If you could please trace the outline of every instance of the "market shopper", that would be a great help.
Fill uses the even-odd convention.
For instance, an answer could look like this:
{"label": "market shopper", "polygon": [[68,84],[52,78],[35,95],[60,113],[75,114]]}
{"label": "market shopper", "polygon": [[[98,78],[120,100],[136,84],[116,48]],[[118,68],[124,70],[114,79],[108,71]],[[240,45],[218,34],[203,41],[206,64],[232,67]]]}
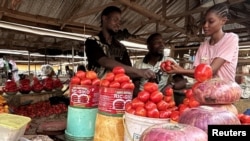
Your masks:
{"label": "market shopper", "polygon": [[176,79],[175,84],[172,83],[172,85],[170,82],[172,76],[171,75],[166,73],[167,72],[162,72],[160,66],[163,61],[168,60],[169,60],[176,63],[176,62],[173,58],[165,56],[164,55],[164,47],[165,49],[164,41],[161,34],[157,33],[154,33],[149,36],[147,40],[147,44],[148,52],[143,59],[136,61],[136,63],[134,65],[135,68],[142,69],[150,69],[156,73],[156,79],[149,79],[141,78],[135,79],[133,80],[135,85],[134,96],[135,97],[141,89],[142,90],[143,90],[143,86],[146,82],[150,81],[153,82],[158,83],[159,91],[160,89],[163,93],[166,87],[173,87],[174,89],[173,85],[176,85],[176,88],[180,89],[185,87],[185,83],[179,83],[183,80],[179,81],[181,79]]}
{"label": "market shopper", "polygon": [[[196,55],[195,60],[193,65],[194,67],[202,63],[210,64],[212,68],[214,77],[218,77],[222,79],[231,81],[235,81],[236,68],[237,66],[238,58],[239,44],[238,46],[239,39],[237,35],[233,33],[227,33],[223,31],[223,27],[228,19],[229,10],[227,5],[221,3],[213,6],[206,11],[204,24],[203,25],[203,30],[206,37],[205,41],[201,44]],[[181,67],[177,65],[173,65],[171,71],[168,71],[168,73],[175,73],[184,74],[192,77],[194,73],[194,69],[188,70]]]}
{"label": "market shopper", "polygon": [[98,77],[102,78],[105,74],[107,72],[111,70],[116,66],[122,66],[125,70],[128,75],[132,78],[137,77],[142,77],[146,79],[153,78],[155,77],[155,73],[152,71],[148,69],[139,69],[133,68],[127,51],[124,45],[119,42],[114,36],[118,31],[120,27],[121,19],[121,10],[117,7],[113,6],[109,6],[102,11],[101,16],[101,27],[102,29],[98,36],[94,36],[87,39],[85,43],[86,49],[86,53],[88,60],[88,65],[87,69],[90,70],[94,70],[98,75]]}

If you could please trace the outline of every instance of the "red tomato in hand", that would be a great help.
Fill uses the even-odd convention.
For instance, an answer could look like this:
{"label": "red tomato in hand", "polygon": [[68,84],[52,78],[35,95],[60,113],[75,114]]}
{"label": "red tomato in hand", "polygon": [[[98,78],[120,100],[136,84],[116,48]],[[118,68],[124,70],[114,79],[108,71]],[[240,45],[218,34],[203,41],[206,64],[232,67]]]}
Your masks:
{"label": "red tomato in hand", "polygon": [[115,74],[124,74],[125,73],[125,69],[124,68],[120,66],[117,66],[113,68],[112,72]]}
{"label": "red tomato in hand", "polygon": [[135,113],[134,114],[139,116],[143,116],[146,117],[147,116],[147,112],[145,108],[142,106],[140,106],[135,109]]}
{"label": "red tomato in hand", "polygon": [[213,74],[212,73],[212,67],[210,65],[204,64],[199,64],[195,69],[194,73],[194,77],[197,81],[202,82],[207,81],[205,80],[211,79]]}
{"label": "red tomato in hand", "polygon": [[169,87],[168,86],[165,90],[166,97],[167,96],[172,96],[173,94],[173,89]]}
{"label": "red tomato in hand", "polygon": [[144,91],[140,91],[137,96],[139,100],[143,101],[144,102],[148,101],[150,96],[150,93],[146,91],[142,90]]}
{"label": "red tomato in hand", "polygon": [[160,66],[160,67],[163,71],[167,71],[165,69],[166,65],[165,62],[162,62]]}
{"label": "red tomato in hand", "polygon": [[112,81],[109,85],[110,88],[120,88],[120,83],[116,81]]}
{"label": "red tomato in hand", "polygon": [[79,77],[75,76],[73,76],[70,81],[71,84],[79,85],[81,81]]}
{"label": "red tomato in hand", "polygon": [[143,87],[144,87],[144,90],[149,92],[150,93],[154,92],[158,90],[158,85],[156,83],[150,82],[146,82]]}
{"label": "red tomato in hand", "polygon": [[152,93],[151,92],[150,99],[151,101],[156,103],[160,102],[163,98],[163,96],[162,92],[161,92],[157,90],[158,91],[156,91]]}
{"label": "red tomato in hand", "polygon": [[151,101],[147,101],[145,104],[145,106],[144,106],[146,110],[148,110],[152,109],[157,108],[157,107],[156,103],[155,103]]}
{"label": "red tomato in hand", "polygon": [[159,116],[160,114],[158,109],[156,108],[151,109],[147,110],[147,117],[154,118],[159,118]]}
{"label": "red tomato in hand", "polygon": [[169,105],[166,101],[162,100],[161,101],[157,103],[157,109],[161,111],[162,111],[166,110],[169,106]]}

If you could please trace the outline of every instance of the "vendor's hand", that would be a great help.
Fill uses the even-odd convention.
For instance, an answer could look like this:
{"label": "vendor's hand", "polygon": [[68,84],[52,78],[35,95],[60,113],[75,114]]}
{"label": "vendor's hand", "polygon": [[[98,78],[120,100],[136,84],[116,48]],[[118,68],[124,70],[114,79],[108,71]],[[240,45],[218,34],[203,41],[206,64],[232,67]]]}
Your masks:
{"label": "vendor's hand", "polygon": [[140,76],[147,79],[155,79],[156,77],[155,72],[151,71],[153,70],[147,69],[139,69],[138,74]]}
{"label": "vendor's hand", "polygon": [[169,71],[166,72],[172,74],[175,73],[182,73],[185,69],[178,65],[178,64],[175,64],[171,65],[171,67],[172,69]]}

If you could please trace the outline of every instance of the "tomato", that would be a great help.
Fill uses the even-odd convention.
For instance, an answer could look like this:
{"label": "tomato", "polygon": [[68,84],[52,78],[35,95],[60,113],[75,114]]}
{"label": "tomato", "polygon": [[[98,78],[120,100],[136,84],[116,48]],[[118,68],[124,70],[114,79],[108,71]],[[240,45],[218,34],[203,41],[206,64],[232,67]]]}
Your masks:
{"label": "tomato", "polygon": [[70,81],[70,84],[74,84],[79,85],[81,80],[80,79],[79,77],[75,76],[73,76]]}
{"label": "tomato", "polygon": [[192,89],[193,93],[194,92],[196,88],[201,82],[195,82],[197,83],[193,84]]}
{"label": "tomato", "polygon": [[85,78],[86,74],[84,71],[80,70],[76,72],[75,76],[79,77],[81,79]]}
{"label": "tomato", "polygon": [[170,102],[172,100],[172,96],[164,96],[164,100],[167,102]]}
{"label": "tomato", "polygon": [[188,99],[189,98],[193,97],[193,93],[192,89],[188,89],[185,93],[185,95]]}
{"label": "tomato", "polygon": [[147,112],[145,108],[142,106],[140,106],[135,109],[135,113],[134,114],[139,116],[143,116],[146,117],[147,116]]}
{"label": "tomato", "polygon": [[148,101],[150,96],[150,93],[146,91],[142,90],[144,91],[140,91],[137,96],[139,100],[143,101],[144,102]]}
{"label": "tomato", "polygon": [[160,102],[163,98],[163,96],[162,92],[161,92],[157,90],[158,91],[156,91],[152,93],[151,92],[150,99],[151,101],[156,103]]}
{"label": "tomato", "polygon": [[176,103],[174,102],[176,101],[172,100],[169,102],[169,108],[170,108],[174,107]]}
{"label": "tomato", "polygon": [[95,71],[87,71],[86,74],[86,78],[88,78],[92,80],[98,77],[97,76],[97,75]]}
{"label": "tomato", "polygon": [[121,88],[124,89],[128,89],[133,90],[135,86],[134,87],[134,83],[130,82],[125,82],[121,83]]}
{"label": "tomato", "polygon": [[187,105],[188,107],[190,100],[189,98],[184,98],[183,100],[183,104]]}
{"label": "tomato", "polygon": [[165,90],[165,95],[168,96],[172,96],[173,94],[173,89],[169,87],[168,86]]}
{"label": "tomato", "polygon": [[157,106],[154,102],[150,101],[148,101],[144,104],[146,105],[144,106],[146,110],[151,110],[149,109],[157,108]]}
{"label": "tomato", "polygon": [[132,101],[132,107],[136,109],[138,107],[142,107],[146,104],[137,98],[134,98]]}
{"label": "tomato", "polygon": [[154,92],[158,90],[158,85],[156,83],[150,82],[146,82],[143,87],[145,91],[148,91],[150,93]]}
{"label": "tomato", "polygon": [[132,105],[131,100],[129,103],[128,101],[125,105],[125,109],[126,111],[130,109],[132,109]]}
{"label": "tomato", "polygon": [[91,85],[92,83],[91,79],[87,78],[85,78],[81,79],[81,83],[80,81],[81,85]]}
{"label": "tomato", "polygon": [[109,85],[110,88],[120,88],[120,83],[116,81],[112,81]]}
{"label": "tomato", "polygon": [[237,115],[238,119],[240,119],[245,115],[242,113]]}
{"label": "tomato", "polygon": [[243,115],[240,120],[242,123],[250,123],[250,115]]}
{"label": "tomato", "polygon": [[148,110],[147,111],[147,117],[154,118],[159,118],[159,114],[160,114],[158,109],[157,108],[153,108]]}
{"label": "tomato", "polygon": [[129,110],[125,111],[131,114],[135,114],[135,109],[131,108],[132,109],[127,109]]}
{"label": "tomato", "polygon": [[161,101],[157,103],[157,109],[161,111],[162,111],[167,109],[169,105],[169,103],[168,103],[163,100],[161,100]]}
{"label": "tomato", "polygon": [[194,73],[194,77],[197,81],[202,82],[207,81],[205,80],[211,79],[213,74],[212,73],[212,67],[209,65],[205,64],[201,63],[203,64],[199,64],[195,69]]}
{"label": "tomato", "polygon": [[114,74],[124,74],[125,73],[125,69],[124,68],[120,66],[117,66],[113,68],[112,71]]}
{"label": "tomato", "polygon": [[96,78],[92,80],[92,85],[95,86],[99,86],[100,84],[100,79],[98,78]]}
{"label": "tomato", "polygon": [[172,61],[168,60],[165,61],[166,66],[171,66],[172,65]]}
{"label": "tomato", "polygon": [[104,87],[108,87],[110,83],[111,82],[105,79],[101,79],[103,80],[100,80],[100,86]]}
{"label": "tomato", "polygon": [[189,107],[192,107],[190,108],[195,107],[196,107],[200,105],[200,103],[198,101],[194,100],[190,100],[189,103]]}
{"label": "tomato", "polygon": [[172,112],[169,110],[165,110],[163,111],[159,111],[159,118],[169,118]]}
{"label": "tomato", "polygon": [[110,81],[111,83],[114,79],[115,74],[112,72],[110,72],[106,74],[104,78],[105,79]]}
{"label": "tomato", "polygon": [[160,66],[160,67],[163,71],[167,71],[165,69],[166,65],[165,62],[162,62]]}
{"label": "tomato", "polygon": [[189,108],[188,106],[184,104],[180,104],[178,107],[178,110],[180,111],[180,115],[182,113]]}
{"label": "tomato", "polygon": [[172,111],[171,115],[170,116],[171,120],[176,121],[178,122],[180,115],[179,111]]}
{"label": "tomato", "polygon": [[130,80],[129,76],[125,75],[127,74],[123,74],[119,73],[121,74],[116,74],[114,77],[114,81],[116,81],[120,83],[126,82],[130,82]]}

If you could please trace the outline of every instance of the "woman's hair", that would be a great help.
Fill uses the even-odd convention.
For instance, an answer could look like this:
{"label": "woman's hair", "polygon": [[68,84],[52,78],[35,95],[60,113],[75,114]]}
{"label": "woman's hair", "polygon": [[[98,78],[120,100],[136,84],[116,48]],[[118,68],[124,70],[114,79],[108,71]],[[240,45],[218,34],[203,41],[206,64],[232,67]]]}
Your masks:
{"label": "woman's hair", "polygon": [[216,4],[209,8],[206,12],[205,17],[208,13],[213,12],[217,14],[217,15],[223,18],[228,18],[229,16],[229,10],[227,5],[223,3],[218,3],[220,4]]}
{"label": "woman's hair", "polygon": [[103,23],[102,17],[104,16],[107,16],[112,13],[115,12],[122,14],[121,13],[121,9],[115,6],[111,6],[107,7],[102,11],[101,16],[101,27]]}

